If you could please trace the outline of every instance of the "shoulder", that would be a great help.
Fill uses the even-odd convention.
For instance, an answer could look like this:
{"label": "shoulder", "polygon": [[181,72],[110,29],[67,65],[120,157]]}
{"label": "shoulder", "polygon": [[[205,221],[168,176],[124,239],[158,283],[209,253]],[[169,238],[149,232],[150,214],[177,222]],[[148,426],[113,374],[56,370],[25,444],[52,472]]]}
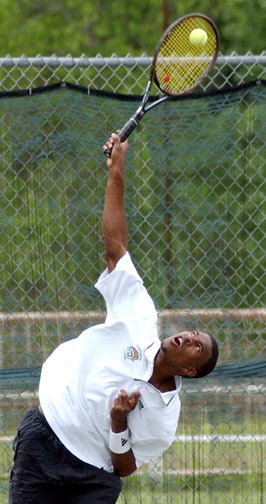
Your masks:
{"label": "shoulder", "polygon": [[119,282],[123,279],[130,278],[143,284],[143,282],[136,269],[134,265],[130,255],[128,251],[119,259],[114,269],[110,273],[107,267],[105,270],[100,276],[98,280],[94,286],[101,292],[105,285],[110,285]]}
{"label": "shoulder", "polygon": [[100,277],[98,281],[95,285],[104,298],[106,303],[109,321],[112,313],[112,320],[120,320],[131,319],[131,325],[133,320],[146,320],[149,326],[157,321],[157,316],[156,310],[153,302],[143,283],[143,281],[139,275],[133,263],[128,251],[118,262],[115,269],[109,274],[107,269]]}

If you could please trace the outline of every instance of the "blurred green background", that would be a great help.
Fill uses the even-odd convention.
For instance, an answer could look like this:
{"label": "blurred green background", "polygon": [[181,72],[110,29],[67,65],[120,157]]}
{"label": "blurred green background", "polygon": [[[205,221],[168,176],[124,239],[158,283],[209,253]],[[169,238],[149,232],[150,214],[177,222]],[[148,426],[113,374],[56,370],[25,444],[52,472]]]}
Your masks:
{"label": "blurred green background", "polygon": [[239,55],[250,51],[254,54],[260,54],[265,48],[266,0],[224,0],[218,3],[211,0],[151,0],[99,0],[95,1],[79,0],[28,0],[1,0],[0,11],[1,33],[1,57],[9,54],[14,57],[24,54],[34,56],[38,54],[63,56],[69,53],[77,57],[84,53],[92,58],[99,53],[105,56],[111,56],[113,52],[120,56],[124,56],[128,53],[138,57],[141,53],[152,54],[157,41],[165,27],[179,17],[191,12],[199,12],[213,18],[221,33],[221,53],[228,54],[235,50]]}

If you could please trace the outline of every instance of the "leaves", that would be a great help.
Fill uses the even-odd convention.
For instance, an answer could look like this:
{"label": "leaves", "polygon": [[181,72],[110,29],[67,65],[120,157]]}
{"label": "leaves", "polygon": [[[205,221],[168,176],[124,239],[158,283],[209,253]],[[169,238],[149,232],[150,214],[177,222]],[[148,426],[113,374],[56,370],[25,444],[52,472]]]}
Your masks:
{"label": "leaves", "polygon": [[235,51],[242,55],[249,50],[254,54],[260,53],[265,49],[264,36],[266,21],[266,0],[225,0],[221,3],[208,0],[201,0],[200,9],[196,0],[181,0],[177,3],[173,0],[124,0],[100,0],[96,2],[85,0],[42,0],[2,0],[0,5],[1,37],[2,41],[1,56],[8,54],[15,57],[25,54],[30,57],[39,54],[44,56],[55,54],[62,56],[69,54],[77,57],[84,53],[89,57],[94,57],[99,53],[106,57],[115,53],[121,57],[129,53],[137,57],[143,53],[151,55],[162,33],[164,25],[172,23],[175,19],[187,13],[200,11],[213,19],[217,25],[221,34],[221,51],[225,54]]}

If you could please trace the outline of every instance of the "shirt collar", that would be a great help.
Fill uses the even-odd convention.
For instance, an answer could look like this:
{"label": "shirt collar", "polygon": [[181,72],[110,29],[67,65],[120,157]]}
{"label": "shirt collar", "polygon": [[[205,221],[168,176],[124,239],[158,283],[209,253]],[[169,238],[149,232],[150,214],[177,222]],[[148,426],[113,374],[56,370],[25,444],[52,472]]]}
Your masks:
{"label": "shirt collar", "polygon": [[159,339],[158,339],[148,346],[145,350],[145,355],[148,361],[152,363],[154,363],[154,360],[156,355],[160,348],[161,344]]}

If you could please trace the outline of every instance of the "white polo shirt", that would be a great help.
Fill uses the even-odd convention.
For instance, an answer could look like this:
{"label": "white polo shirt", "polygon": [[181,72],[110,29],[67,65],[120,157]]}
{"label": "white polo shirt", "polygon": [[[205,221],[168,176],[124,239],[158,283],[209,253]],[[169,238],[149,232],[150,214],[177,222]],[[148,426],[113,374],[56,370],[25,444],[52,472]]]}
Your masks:
{"label": "white polo shirt", "polygon": [[78,337],[60,345],[45,362],[42,369],[39,392],[41,405],[48,423],[66,448],[80,459],[88,463],[111,472],[113,468],[108,443],[111,423],[110,412],[114,399],[123,387],[129,395],[135,390],[140,391],[140,398],[136,407],[127,417],[131,440],[131,445],[138,467],[170,446],[174,438],[180,412],[180,402],[178,394],[181,384],[181,377],[175,377],[176,390],[163,393],[147,382],[153,373],[154,358],[160,347],[156,326],[157,317],[155,307],[142,282],[127,252],[118,262],[115,269],[109,274],[107,270],[101,275],[95,286],[101,293],[106,301],[107,315],[105,323],[87,329]]}

